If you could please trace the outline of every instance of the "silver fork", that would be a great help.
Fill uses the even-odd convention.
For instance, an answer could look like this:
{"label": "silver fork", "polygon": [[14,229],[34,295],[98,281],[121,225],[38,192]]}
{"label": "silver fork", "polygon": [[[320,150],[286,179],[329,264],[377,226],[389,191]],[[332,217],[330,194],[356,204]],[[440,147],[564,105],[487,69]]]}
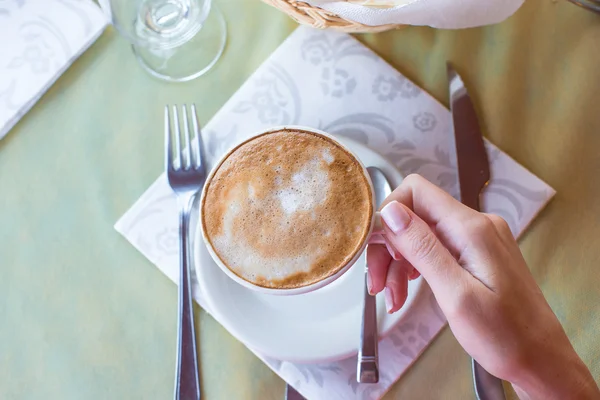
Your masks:
{"label": "silver fork", "polygon": [[[169,106],[165,106],[165,169],[169,184],[177,197],[180,208],[179,219],[180,251],[180,277],[178,305],[178,339],[176,372],[174,396],[175,400],[200,400],[200,390],[192,300],[191,296],[190,269],[189,224],[193,200],[203,185],[205,178],[204,164],[201,157],[199,128],[195,105],[191,105],[191,115],[188,119],[187,105],[183,105],[182,110],[183,118],[184,147],[182,148],[180,127],[177,106],[172,106],[173,120],[173,132],[171,126]],[[189,131],[193,130],[196,140],[193,147]],[[173,138],[176,146],[173,150]]]}

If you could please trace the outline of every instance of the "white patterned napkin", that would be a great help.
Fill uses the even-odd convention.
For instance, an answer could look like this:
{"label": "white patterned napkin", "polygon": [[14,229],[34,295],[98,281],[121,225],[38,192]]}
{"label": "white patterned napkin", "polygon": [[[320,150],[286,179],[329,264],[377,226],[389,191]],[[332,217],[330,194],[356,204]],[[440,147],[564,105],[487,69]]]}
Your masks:
{"label": "white patterned napkin", "polygon": [[[318,128],[336,135],[345,135],[361,142],[376,150],[393,162],[404,174],[418,172],[452,194],[457,194],[457,176],[449,111],[428,94],[412,83],[370,50],[349,35],[301,27],[296,30],[258,69],[221,109],[206,126],[203,132],[210,165],[230,147],[256,131],[277,125],[296,124]],[[418,357],[432,339],[447,323],[428,287],[421,294],[398,327],[380,342],[380,383],[373,385],[358,385],[355,380],[356,358],[327,364],[303,365],[269,359],[257,354],[270,367],[308,399],[379,399]],[[173,281],[178,281],[178,207],[163,174],[115,225],[117,230]],[[488,143],[492,180],[484,194],[484,210],[502,215],[508,222],[514,234],[519,235],[556,192],[494,146]],[[206,309],[206,304],[194,281],[193,297]]]}
{"label": "white patterned napkin", "polygon": [[5,135],[85,49],[89,47],[101,33],[106,25],[106,19],[97,6],[90,0],[0,0],[0,139]]}

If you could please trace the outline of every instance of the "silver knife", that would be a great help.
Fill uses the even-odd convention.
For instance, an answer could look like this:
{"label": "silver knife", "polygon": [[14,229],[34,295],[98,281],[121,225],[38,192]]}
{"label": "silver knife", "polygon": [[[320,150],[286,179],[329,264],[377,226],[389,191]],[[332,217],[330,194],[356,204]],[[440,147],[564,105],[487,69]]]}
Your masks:
{"label": "silver knife", "polygon": [[[461,78],[449,63],[447,67],[449,84],[450,102],[454,132],[458,170],[458,176],[460,191],[460,201],[471,208],[480,211],[480,195],[490,178],[489,163],[481,131],[472,101]],[[505,395],[501,380],[490,374],[474,360],[472,360],[474,387],[478,400],[505,400]]]}

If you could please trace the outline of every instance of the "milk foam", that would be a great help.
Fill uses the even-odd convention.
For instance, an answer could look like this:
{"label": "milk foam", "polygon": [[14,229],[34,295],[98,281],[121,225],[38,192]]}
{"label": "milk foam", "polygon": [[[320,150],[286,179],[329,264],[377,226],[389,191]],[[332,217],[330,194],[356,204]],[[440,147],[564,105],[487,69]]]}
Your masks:
{"label": "milk foam", "polygon": [[327,172],[321,168],[319,159],[314,159],[302,167],[299,172],[293,174],[291,184],[287,185],[288,187],[277,190],[276,194],[284,211],[289,214],[299,211],[307,211],[324,202],[327,197],[330,185],[331,184]]}
{"label": "milk foam", "polygon": [[[268,208],[277,203],[285,212],[281,217],[281,226],[288,230],[296,229],[290,222],[295,214],[302,211],[309,211],[326,201],[331,183],[327,172],[322,166],[321,158],[315,158],[299,168],[298,172],[293,174],[290,181],[284,182],[279,175],[275,177],[278,189],[265,198],[259,200],[255,198],[255,189],[248,183],[244,196],[242,188],[232,190],[229,196],[233,198],[223,216],[223,234],[213,238],[213,244],[215,248],[231,269],[245,279],[253,281],[259,276],[268,280],[280,280],[301,272],[308,272],[313,264],[325,253],[321,250],[288,257],[264,257],[243,238],[236,234],[235,219],[247,208],[242,205],[242,201],[248,202],[248,205],[255,205],[261,208]],[[328,165],[335,160],[331,152],[323,152],[322,158]],[[260,237],[266,243],[276,245],[273,241],[278,238]],[[313,211],[310,216],[315,219],[316,215]],[[326,231],[325,235],[329,236],[332,232]],[[277,172],[277,166],[273,170]]]}
{"label": "milk foam", "polygon": [[327,164],[332,164],[335,160],[334,156],[332,155],[330,150],[329,149],[325,149],[322,151],[322,155],[323,161],[324,159]]}

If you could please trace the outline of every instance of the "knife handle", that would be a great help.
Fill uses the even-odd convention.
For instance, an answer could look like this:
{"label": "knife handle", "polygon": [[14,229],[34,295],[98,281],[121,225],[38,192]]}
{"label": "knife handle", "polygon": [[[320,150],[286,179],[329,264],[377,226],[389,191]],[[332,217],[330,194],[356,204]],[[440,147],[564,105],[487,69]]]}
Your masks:
{"label": "knife handle", "polygon": [[286,387],[286,393],[285,400],[306,400],[301,394],[294,389],[291,385],[287,384]]}
{"label": "knife handle", "polygon": [[502,381],[488,372],[472,358],[473,379],[475,392],[478,400],[504,400],[506,399]]}

